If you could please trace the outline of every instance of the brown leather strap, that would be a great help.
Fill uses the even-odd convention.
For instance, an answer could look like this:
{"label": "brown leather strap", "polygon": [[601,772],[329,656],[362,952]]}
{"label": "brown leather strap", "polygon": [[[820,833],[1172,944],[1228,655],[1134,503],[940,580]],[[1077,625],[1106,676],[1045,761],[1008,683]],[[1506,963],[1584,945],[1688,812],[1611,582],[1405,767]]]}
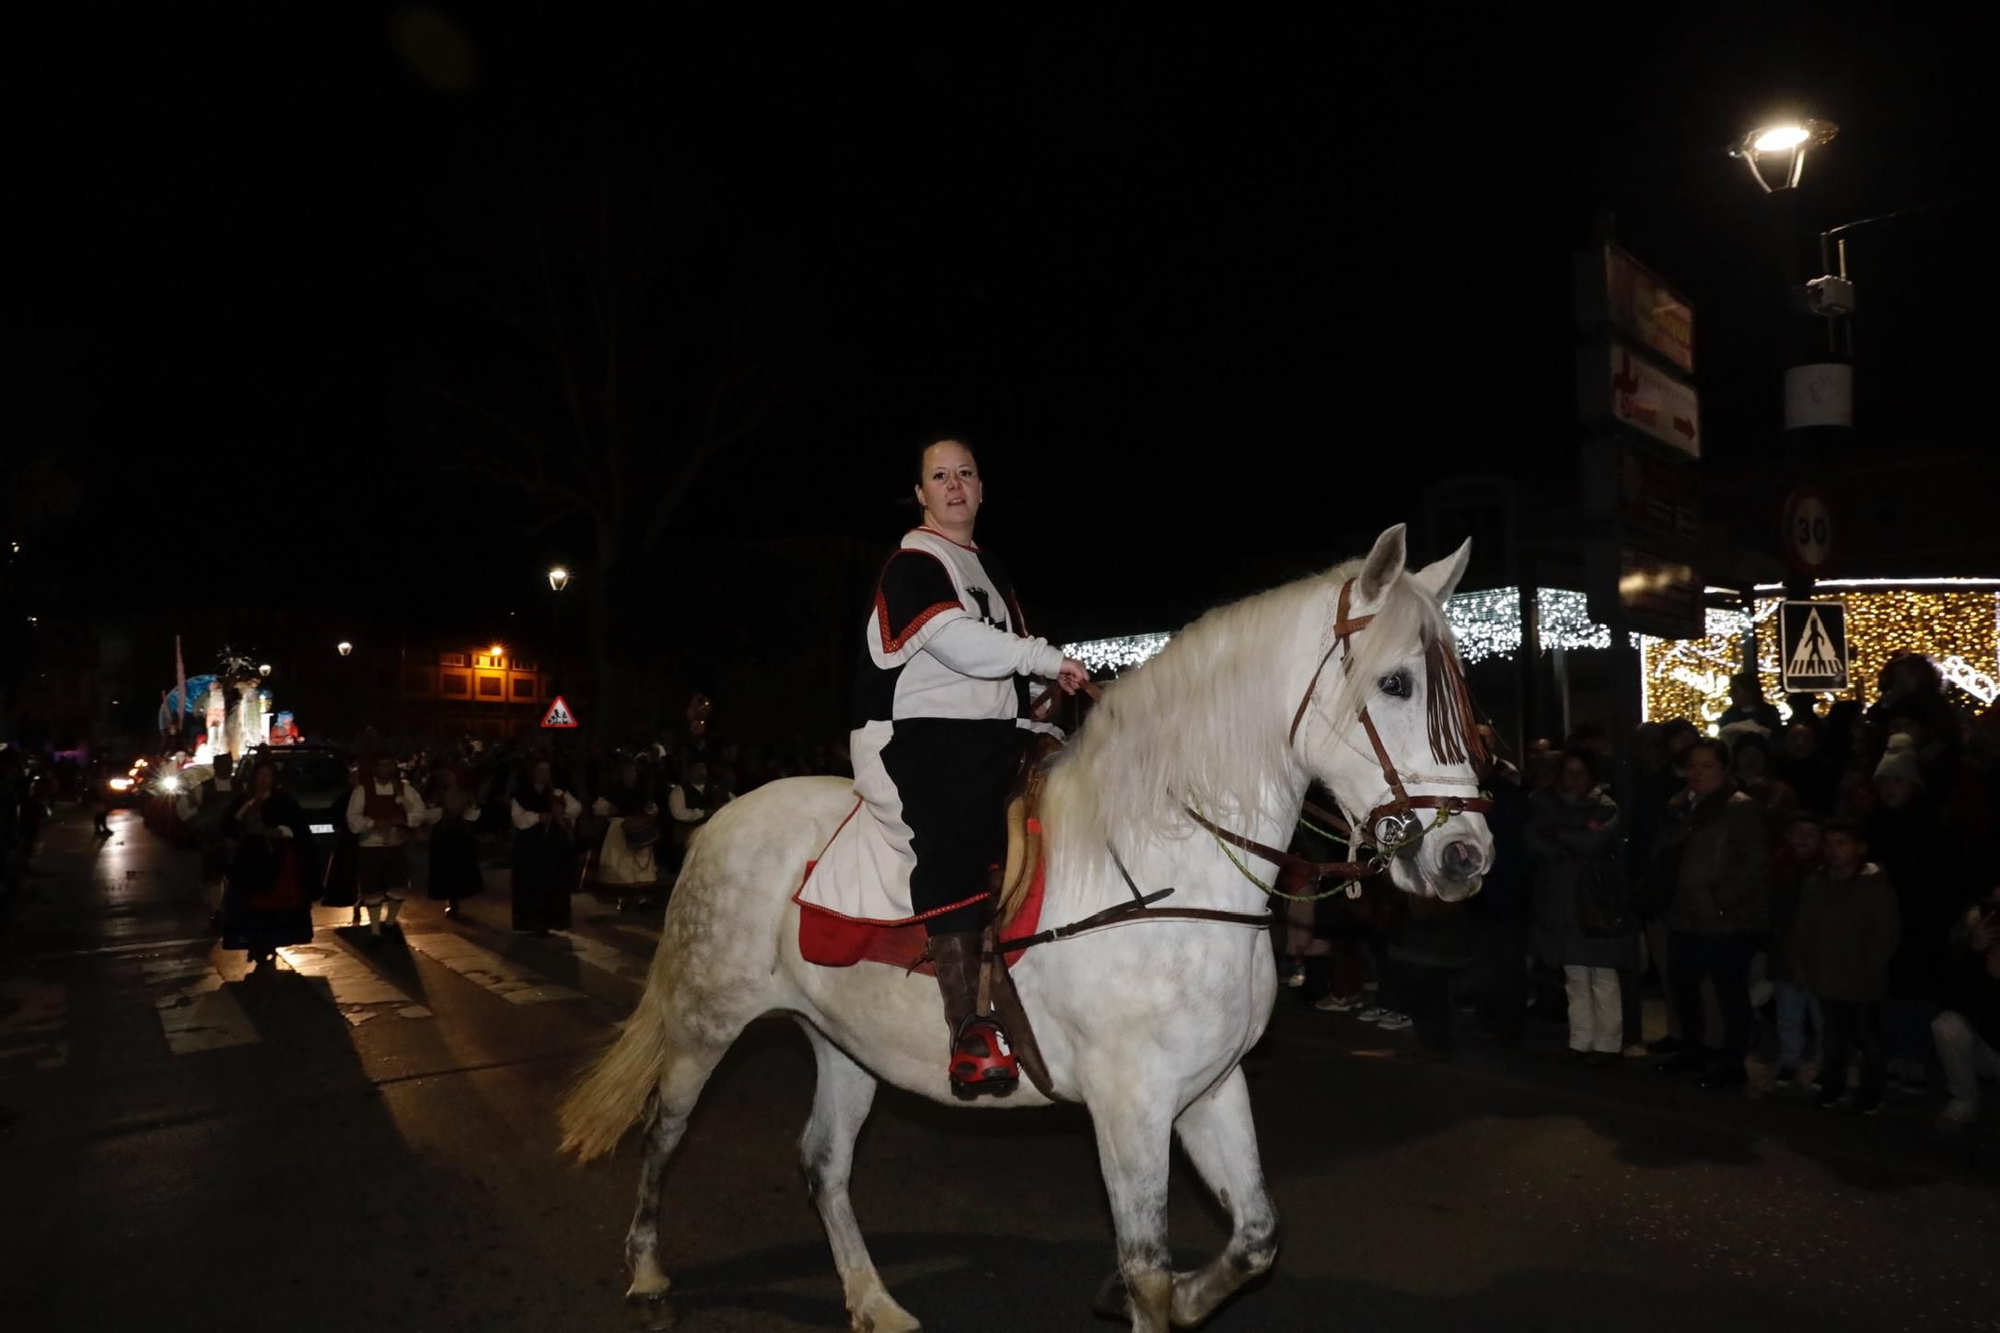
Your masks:
{"label": "brown leather strap", "polygon": [[1361,878],[1372,872],[1368,864],[1349,861],[1316,862],[1265,845],[1216,825],[1191,808],[1185,813],[1219,839],[1286,869],[1303,871],[1317,882],[1334,877]]}
{"label": "brown leather strap", "polygon": [[1297,733],[1313,697],[1324,669],[1336,650],[1343,651],[1344,663],[1352,663],[1346,651],[1352,635],[1367,627],[1375,619],[1372,615],[1349,619],[1350,599],[1353,580],[1349,578],[1341,587],[1338,598],[1332,641],[1319,663],[1295,711],[1288,735],[1288,744],[1295,742]]}
{"label": "brown leather strap", "polygon": [[1359,714],[1359,718],[1371,743],[1385,779],[1394,799],[1384,808],[1399,813],[1406,813],[1410,808],[1410,799],[1403,785],[1398,771],[1381,738],[1368,709],[1364,705]]}
{"label": "brown leather strap", "polygon": [[1001,953],[1011,953],[1041,944],[1062,940],[1084,932],[1130,921],[1191,920],[1268,928],[1272,917],[1269,912],[1251,914],[1199,908],[1158,908],[1127,900],[1072,923],[1027,936],[1002,940],[997,947]]}

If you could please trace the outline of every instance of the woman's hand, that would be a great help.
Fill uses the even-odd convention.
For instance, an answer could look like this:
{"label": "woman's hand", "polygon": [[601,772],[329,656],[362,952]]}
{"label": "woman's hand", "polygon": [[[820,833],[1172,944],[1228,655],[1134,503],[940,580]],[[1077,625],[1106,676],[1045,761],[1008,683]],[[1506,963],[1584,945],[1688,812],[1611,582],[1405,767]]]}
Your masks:
{"label": "woman's hand", "polygon": [[1074,659],[1064,658],[1057,677],[1057,684],[1066,695],[1073,695],[1089,681],[1089,669]]}

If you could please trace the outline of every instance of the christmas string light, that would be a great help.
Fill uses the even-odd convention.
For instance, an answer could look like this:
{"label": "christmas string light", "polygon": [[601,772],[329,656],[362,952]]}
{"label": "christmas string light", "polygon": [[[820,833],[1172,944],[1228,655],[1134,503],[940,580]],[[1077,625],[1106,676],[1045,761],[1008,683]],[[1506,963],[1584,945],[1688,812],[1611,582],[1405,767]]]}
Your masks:
{"label": "christmas string light", "polygon": [[[1445,614],[1454,631],[1462,661],[1468,666],[1490,658],[1511,659],[1520,648],[1519,589],[1511,587],[1456,594],[1446,600]],[[1607,649],[1611,642],[1609,628],[1589,618],[1585,594],[1563,589],[1538,589],[1537,597],[1541,650]],[[1095,671],[1128,669],[1150,659],[1171,639],[1168,633],[1152,633],[1077,642],[1063,645],[1063,652]]]}
{"label": "christmas string light", "polygon": [[[2000,598],[1991,592],[1957,591],[1937,592],[1906,589],[1851,592],[1837,599],[1846,605],[1850,689],[1818,696],[1823,703],[1842,697],[1866,703],[1878,697],[1877,681],[1891,654],[1912,650],[1941,661],[1954,658],[1962,665],[1947,674],[1947,697],[1965,707],[1977,707],[1991,667],[2000,672]],[[1782,688],[1777,627],[1769,623],[1782,602],[1777,598],[1759,598],[1753,623],[1740,611],[1709,611],[1705,638],[1675,641],[1645,639],[1642,646],[1646,716],[1654,721],[1678,717],[1713,726],[1728,706],[1728,680],[1741,668],[1743,635],[1749,622],[1758,626],[1758,672],[1766,698],[1778,703],[1781,716],[1790,716]]]}
{"label": "christmas string light", "polygon": [[1167,633],[1149,633],[1078,642],[1062,645],[1062,653],[1082,663],[1093,672],[1105,670],[1121,671],[1143,663],[1163,649],[1170,637]]}

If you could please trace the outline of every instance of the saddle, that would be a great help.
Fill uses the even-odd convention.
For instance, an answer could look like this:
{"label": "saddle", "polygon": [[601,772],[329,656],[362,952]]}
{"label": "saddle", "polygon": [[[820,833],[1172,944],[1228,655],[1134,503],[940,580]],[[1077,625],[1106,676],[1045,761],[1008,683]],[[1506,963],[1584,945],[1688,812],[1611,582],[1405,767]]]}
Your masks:
{"label": "saddle", "polygon": [[1011,923],[1027,899],[1036,868],[1040,865],[1043,829],[1038,816],[1050,760],[1061,748],[1062,742],[1047,734],[1037,734],[1024,754],[1007,800],[1007,850],[1004,865],[991,886],[996,906],[994,921],[1003,927]]}
{"label": "saddle", "polygon": [[1043,874],[1043,828],[1038,816],[1050,759],[1061,749],[1062,741],[1046,734],[1036,734],[1024,754],[1007,802],[1007,853],[1004,867],[995,870],[991,882],[995,909],[982,933],[980,975],[975,1013],[983,1017],[996,1015],[1009,1036],[1023,1071],[1046,1098],[1058,1100],[1029,1018],[1012,981],[1006,956],[997,944],[1020,913]]}

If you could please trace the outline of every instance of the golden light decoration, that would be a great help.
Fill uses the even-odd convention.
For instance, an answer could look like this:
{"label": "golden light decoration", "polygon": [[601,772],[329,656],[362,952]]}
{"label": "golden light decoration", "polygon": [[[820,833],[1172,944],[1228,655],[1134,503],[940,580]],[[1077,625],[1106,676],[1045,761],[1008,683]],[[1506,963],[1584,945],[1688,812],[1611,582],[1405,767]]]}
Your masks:
{"label": "golden light decoration", "polygon": [[[1892,653],[1914,650],[1940,662],[1955,658],[1969,683],[2000,677],[2000,595],[1985,591],[1870,590],[1815,599],[1845,603],[1850,663],[1850,689],[1818,696],[1823,707],[1837,698],[1850,698],[1866,704],[1876,701],[1878,676]],[[1728,708],[1728,681],[1742,663],[1743,612],[1710,611],[1705,638],[1675,641],[1643,639],[1645,715],[1650,721],[1683,717],[1707,728]],[[1755,603],[1759,673],[1767,700],[1784,700],[1778,658],[1777,598],[1762,598]],[[1991,703],[1953,682],[1946,687],[1946,696],[1969,711]]]}

